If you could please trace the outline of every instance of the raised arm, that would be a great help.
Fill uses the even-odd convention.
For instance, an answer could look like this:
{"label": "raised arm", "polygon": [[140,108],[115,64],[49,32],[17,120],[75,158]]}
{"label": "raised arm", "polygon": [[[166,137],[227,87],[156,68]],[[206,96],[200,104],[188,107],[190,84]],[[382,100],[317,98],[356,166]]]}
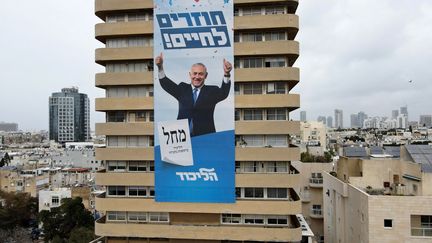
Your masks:
{"label": "raised arm", "polygon": [[168,93],[177,99],[178,99],[179,94],[178,93],[178,85],[168,78],[166,76],[163,67],[163,53],[160,53],[155,59],[155,63],[158,69],[158,77],[161,87]]}

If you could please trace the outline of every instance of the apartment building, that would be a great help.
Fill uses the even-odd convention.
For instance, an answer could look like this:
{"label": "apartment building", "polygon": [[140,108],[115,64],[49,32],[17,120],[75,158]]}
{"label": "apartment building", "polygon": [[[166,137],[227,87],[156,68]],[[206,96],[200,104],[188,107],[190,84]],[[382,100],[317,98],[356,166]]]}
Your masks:
{"label": "apartment building", "polygon": [[106,135],[107,143],[105,148],[96,148],[96,160],[105,160],[105,169],[96,174],[96,185],[106,187],[106,192],[96,197],[96,210],[104,215],[95,223],[95,234],[104,237],[105,242],[298,242],[302,240],[301,226],[296,216],[302,212],[302,203],[294,188],[299,187],[300,174],[290,163],[300,159],[299,148],[291,144],[290,136],[299,134],[300,122],[290,120],[290,112],[300,107],[298,95],[290,92],[299,81],[299,68],[292,67],[299,55],[299,44],[295,39],[299,26],[297,12],[298,0],[234,0],[234,17],[235,127],[236,144],[235,151],[235,203],[205,203],[155,202],[154,130],[153,69],[153,0],[95,0],[95,13],[102,21],[95,26],[95,37],[104,47],[96,49],[96,63],[105,67],[105,72],[96,74],[96,87],[106,90],[106,97],[96,99],[95,110],[106,113],[106,122],[96,124],[96,135]]}
{"label": "apartment building", "polygon": [[323,199],[323,172],[330,172],[334,170],[334,164],[331,162],[299,162],[293,162],[293,166],[301,173],[301,182],[298,190],[302,203],[302,214],[313,233],[315,241],[320,243],[325,242],[324,235],[324,217],[323,210],[324,206]]}
{"label": "apartment building", "polygon": [[30,194],[33,197],[37,197],[40,190],[49,187],[49,177],[48,173],[44,173],[40,170],[21,170],[14,166],[5,166],[0,168],[0,190],[8,192],[21,192]]}
{"label": "apartment building", "polygon": [[373,156],[366,158],[353,158],[343,157],[339,160],[336,174],[323,173],[324,207],[324,233],[326,242],[432,242],[432,207],[430,203],[432,199],[432,192],[429,186],[432,178],[432,148],[428,145],[407,145],[401,147],[401,157],[396,159],[385,156]]}

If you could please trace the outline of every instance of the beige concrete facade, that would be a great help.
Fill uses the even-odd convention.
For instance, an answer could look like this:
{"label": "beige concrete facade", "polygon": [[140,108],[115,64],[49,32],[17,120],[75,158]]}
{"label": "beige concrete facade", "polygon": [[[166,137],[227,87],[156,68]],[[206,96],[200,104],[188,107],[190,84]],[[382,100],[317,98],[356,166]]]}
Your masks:
{"label": "beige concrete facade", "polygon": [[3,168],[0,172],[0,190],[8,192],[22,192],[27,193],[31,195],[31,197],[37,197],[39,190],[43,189],[48,188],[49,184],[49,174],[36,175],[22,174],[15,169],[8,170]]}
{"label": "beige concrete facade", "polygon": [[358,159],[342,158],[338,163],[337,177],[324,172],[324,233],[326,242],[418,242],[432,242],[432,225],[428,223],[432,218],[432,195],[423,193],[422,187],[429,187],[429,174],[421,173],[421,165],[408,161],[389,159]]}
{"label": "beige concrete facade", "polygon": [[321,237],[324,236],[324,218],[323,209],[324,205],[323,200],[324,193],[323,192],[323,181],[322,174],[325,172],[329,172],[333,171],[333,163],[308,163],[297,161],[293,162],[293,166],[300,172],[300,185],[299,190],[300,197],[302,201],[302,213],[307,222],[314,234],[316,242],[320,242]]}
{"label": "beige concrete facade", "polygon": [[[301,229],[295,214],[302,214],[302,203],[294,188],[298,188],[301,178],[297,171],[291,167],[291,161],[300,160],[300,150],[287,139],[288,145],[279,147],[266,146],[258,147],[243,147],[238,144],[235,150],[235,161],[240,165],[258,162],[267,168],[267,164],[281,163],[282,167],[270,172],[236,171],[236,188],[240,191],[236,203],[230,204],[168,203],[159,203],[154,201],[154,169],[150,168],[154,158],[154,151],[151,143],[144,147],[114,147],[96,148],[96,159],[105,161],[106,168],[96,174],[96,184],[107,188],[107,192],[96,197],[96,210],[106,215],[97,221],[95,227],[96,235],[105,237],[105,242],[212,242],[216,243],[229,242],[297,242],[301,240]],[[234,34],[279,32],[283,39],[252,42],[240,40],[234,43],[234,51],[235,59],[250,58],[283,58],[285,65],[275,67],[249,68],[235,67],[235,81],[242,84],[283,82],[285,89],[284,93],[240,94],[235,97],[235,110],[254,109],[285,109],[287,113],[300,107],[300,95],[289,92],[300,80],[299,69],[293,66],[299,55],[299,44],[295,39],[299,26],[299,17],[295,14],[298,4],[298,0],[235,0],[234,5],[237,13],[234,19]],[[95,50],[95,62],[103,66],[113,65],[119,63],[151,63],[153,56],[153,46],[133,47],[109,47],[107,43],[117,38],[143,37],[148,38],[153,36],[153,0],[95,0],[95,13],[102,21],[95,25],[95,38],[108,46]],[[300,133],[300,122],[290,120],[288,113],[284,120],[255,120],[249,121],[241,119],[235,122],[235,132],[236,136],[265,135],[294,135]],[[150,66],[145,70],[138,72],[118,72],[111,70],[95,74],[95,86],[104,89],[122,86],[153,86],[153,73]],[[96,99],[95,110],[103,112],[153,112],[153,97],[101,97]],[[120,122],[109,122],[96,124],[96,134],[110,136],[153,136],[154,125],[151,119],[139,121],[124,119]],[[244,198],[244,188],[257,188],[266,192],[276,188],[286,191],[286,198]],[[257,217],[263,219],[278,218],[287,222],[281,225],[253,224],[244,223],[244,218]],[[144,197],[136,197],[109,194],[112,189],[128,190],[131,188],[140,188],[147,191]],[[129,16],[129,14],[141,14],[147,17],[140,21],[113,21],[112,16]],[[149,163],[146,171],[132,172],[131,167],[137,163]],[[258,7],[262,14],[243,17],[243,10]],[[241,223],[227,224],[223,217],[241,217]],[[264,14],[268,9],[278,7],[278,14]],[[162,222],[153,222],[150,215],[158,215]],[[130,220],[137,215],[141,215],[141,220]]]}

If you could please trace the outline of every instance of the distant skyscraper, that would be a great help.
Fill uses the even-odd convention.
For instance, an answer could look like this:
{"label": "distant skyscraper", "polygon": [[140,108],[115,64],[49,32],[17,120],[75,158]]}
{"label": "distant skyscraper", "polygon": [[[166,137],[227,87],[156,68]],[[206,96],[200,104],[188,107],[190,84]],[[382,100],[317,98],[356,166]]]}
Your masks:
{"label": "distant skyscraper", "polygon": [[335,128],[343,128],[343,111],[338,109],[335,109]]}
{"label": "distant skyscraper", "polygon": [[300,121],[305,122],[307,119],[306,115],[306,111],[300,111]]}
{"label": "distant skyscraper", "polygon": [[426,127],[432,127],[432,115],[420,115],[419,124],[419,126]]}
{"label": "distant skyscraper", "polygon": [[358,128],[360,127],[359,122],[359,118],[358,114],[351,114],[350,119],[351,124],[351,128]]}
{"label": "distant skyscraper", "polygon": [[78,88],[73,87],[71,88],[64,88],[59,92],[53,93],[49,98],[49,134],[50,140],[54,140],[61,143],[68,142],[80,142],[88,140],[90,137],[90,124],[89,101],[87,94],[78,93]]}
{"label": "distant skyscraper", "polygon": [[407,106],[403,106],[405,107],[400,107],[400,114],[402,114],[408,116],[408,113]]}
{"label": "distant skyscraper", "polygon": [[365,112],[361,111],[358,114],[358,124],[360,128],[363,128],[364,126],[364,122],[368,117],[368,116]]}
{"label": "distant skyscraper", "polygon": [[10,132],[17,131],[18,131],[18,124],[16,123],[10,123],[0,122],[0,131]]}
{"label": "distant skyscraper", "polygon": [[317,121],[319,122],[323,122],[321,123],[326,124],[326,117],[324,116],[318,116]]}
{"label": "distant skyscraper", "polygon": [[397,118],[399,114],[399,110],[392,110],[392,119],[397,119]]}
{"label": "distant skyscraper", "polygon": [[328,127],[332,128],[333,126],[333,118],[330,116],[328,116],[327,119],[327,127]]}

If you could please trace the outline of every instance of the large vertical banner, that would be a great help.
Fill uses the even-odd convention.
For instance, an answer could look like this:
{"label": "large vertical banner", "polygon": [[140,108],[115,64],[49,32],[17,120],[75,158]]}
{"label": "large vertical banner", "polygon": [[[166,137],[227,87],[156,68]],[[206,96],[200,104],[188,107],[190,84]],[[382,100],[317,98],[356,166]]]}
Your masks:
{"label": "large vertical banner", "polygon": [[233,42],[233,0],[154,0],[154,84],[155,140],[155,180],[156,202],[190,202],[231,203],[235,202],[235,184],[234,99]]}

